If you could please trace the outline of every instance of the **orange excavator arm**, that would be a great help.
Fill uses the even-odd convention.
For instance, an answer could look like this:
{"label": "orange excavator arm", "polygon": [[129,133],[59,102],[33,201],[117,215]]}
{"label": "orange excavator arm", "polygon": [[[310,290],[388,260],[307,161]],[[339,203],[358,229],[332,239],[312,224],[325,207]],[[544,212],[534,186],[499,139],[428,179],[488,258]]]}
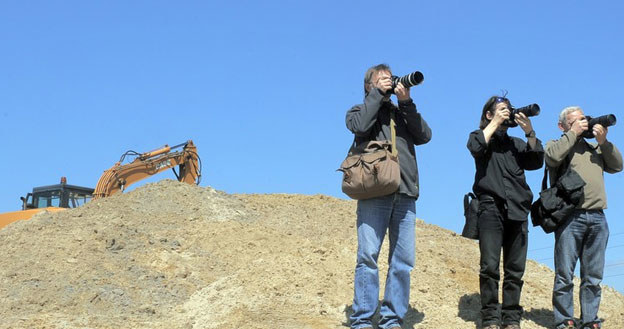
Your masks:
{"label": "orange excavator arm", "polygon": [[[196,147],[191,140],[184,143],[171,147],[166,145],[156,150],[140,154],[132,151],[126,152],[114,166],[104,172],[100,178],[93,194],[93,199],[107,197],[123,190],[132,184],[168,169],[175,169],[176,165],[179,169],[176,175],[179,181],[191,184],[199,184],[201,176],[201,163],[197,153]],[[122,164],[126,155],[137,155],[133,162]],[[172,152],[172,150],[183,147],[183,150]]]}

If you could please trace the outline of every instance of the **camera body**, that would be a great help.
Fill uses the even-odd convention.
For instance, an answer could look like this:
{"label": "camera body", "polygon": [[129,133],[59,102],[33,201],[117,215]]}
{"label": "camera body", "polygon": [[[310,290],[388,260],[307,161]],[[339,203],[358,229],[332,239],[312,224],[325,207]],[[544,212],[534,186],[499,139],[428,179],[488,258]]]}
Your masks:
{"label": "camera body", "polygon": [[586,116],[586,120],[588,121],[588,128],[581,136],[585,138],[594,138],[593,131],[593,127],[595,124],[599,124],[603,126],[603,127],[607,127],[612,126],[616,124],[616,117],[613,113],[597,117]]}
{"label": "camera body", "polygon": [[394,94],[394,91],[400,81],[405,88],[409,88],[419,84],[423,82],[424,78],[423,73],[416,71],[402,77],[395,76],[391,76],[392,88],[386,92],[389,94]]}
{"label": "camera body", "polygon": [[538,104],[531,104],[526,106],[518,108],[511,107],[510,109],[511,115],[510,113],[510,118],[504,121],[502,125],[509,127],[515,127],[519,125],[515,122],[515,116],[520,113],[522,113],[526,116],[529,117],[538,115],[540,112],[540,108]]}

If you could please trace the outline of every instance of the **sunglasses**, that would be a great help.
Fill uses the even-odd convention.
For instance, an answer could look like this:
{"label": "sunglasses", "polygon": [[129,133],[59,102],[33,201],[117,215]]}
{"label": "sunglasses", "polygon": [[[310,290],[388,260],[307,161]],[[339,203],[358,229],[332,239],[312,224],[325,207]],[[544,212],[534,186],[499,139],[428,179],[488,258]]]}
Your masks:
{"label": "sunglasses", "polygon": [[508,99],[507,99],[503,97],[496,97],[496,103],[500,103],[502,102],[509,103]]}

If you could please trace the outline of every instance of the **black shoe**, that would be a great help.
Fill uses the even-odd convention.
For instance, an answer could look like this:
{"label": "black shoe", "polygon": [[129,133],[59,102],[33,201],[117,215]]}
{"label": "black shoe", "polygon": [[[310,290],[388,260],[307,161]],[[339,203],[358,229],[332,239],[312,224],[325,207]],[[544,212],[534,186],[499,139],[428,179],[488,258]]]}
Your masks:
{"label": "black shoe", "polygon": [[581,327],[581,329],[600,329],[601,327],[601,323],[598,321],[594,321],[596,322],[592,322],[584,324]]}
{"label": "black shoe", "polygon": [[556,326],[556,329],[575,329],[576,327],[574,320],[566,320]]}

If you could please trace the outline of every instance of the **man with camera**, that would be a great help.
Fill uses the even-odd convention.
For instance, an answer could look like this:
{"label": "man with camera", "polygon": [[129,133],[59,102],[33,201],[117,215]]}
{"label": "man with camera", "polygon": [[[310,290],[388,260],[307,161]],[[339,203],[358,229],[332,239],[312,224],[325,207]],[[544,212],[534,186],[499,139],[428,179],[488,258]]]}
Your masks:
{"label": "man with camera", "polygon": [[[384,141],[391,140],[391,117],[395,123],[396,139],[400,171],[400,185],[397,191],[392,194],[358,201],[357,210],[357,233],[358,237],[357,264],[355,269],[353,311],[350,317],[352,329],[373,329],[372,318],[378,306],[379,290],[379,277],[377,261],[384,237],[387,229],[389,237],[389,265],[384,296],[381,306],[378,327],[382,329],[400,328],[409,306],[410,284],[410,273],[414,265],[415,253],[415,203],[419,194],[417,165],[415,155],[415,146],[427,143],[431,138],[431,130],[416,108],[410,96],[410,87],[422,81],[422,74],[417,82],[404,78],[415,76],[417,72],[400,79],[393,77],[389,66],[382,64],[370,68],[366,73],[364,81],[365,103],[354,106],[346,113],[346,127],[355,134],[355,145],[373,141]],[[398,105],[393,104],[389,98],[393,92],[397,97]]]}
{"label": "man with camera", "polygon": [[[536,104],[520,109],[514,109],[507,98],[492,96],[484,104],[478,129],[469,134],[467,147],[474,159],[476,171],[473,192],[479,199],[478,216],[478,232],[480,255],[480,271],[479,275],[482,327],[486,329],[499,329],[502,323],[503,329],[520,329],[520,322],[523,310],[519,303],[523,284],[522,278],[525,270],[528,241],[528,216],[533,195],[526,181],[524,171],[542,168],[544,153],[541,142],[536,137],[529,116],[539,114],[539,108]],[[502,287],[502,308],[499,302],[499,290],[501,249],[503,254],[504,281]],[[508,128],[519,125],[527,139],[512,137],[507,134]]]}
{"label": "man with camera", "polygon": [[[605,254],[609,233],[608,225],[603,211],[607,206],[603,172],[614,173],[621,171],[623,163],[621,152],[607,139],[608,128],[599,123],[592,124],[593,120],[589,122],[580,107],[567,107],[560,113],[558,127],[563,133],[560,139],[548,142],[546,146],[546,163],[551,174],[551,181],[557,181],[557,173],[561,173],[568,167],[577,172],[585,183],[584,194],[575,211],[556,228],[555,235],[555,250],[554,254],[555,276],[552,301],[555,321],[558,329],[575,328],[573,297],[573,277],[576,264],[580,258],[581,274],[580,298],[581,312],[581,328],[600,328],[601,324],[597,314],[601,297],[601,286],[605,262]],[[590,143],[584,138],[595,137],[597,143]]]}

